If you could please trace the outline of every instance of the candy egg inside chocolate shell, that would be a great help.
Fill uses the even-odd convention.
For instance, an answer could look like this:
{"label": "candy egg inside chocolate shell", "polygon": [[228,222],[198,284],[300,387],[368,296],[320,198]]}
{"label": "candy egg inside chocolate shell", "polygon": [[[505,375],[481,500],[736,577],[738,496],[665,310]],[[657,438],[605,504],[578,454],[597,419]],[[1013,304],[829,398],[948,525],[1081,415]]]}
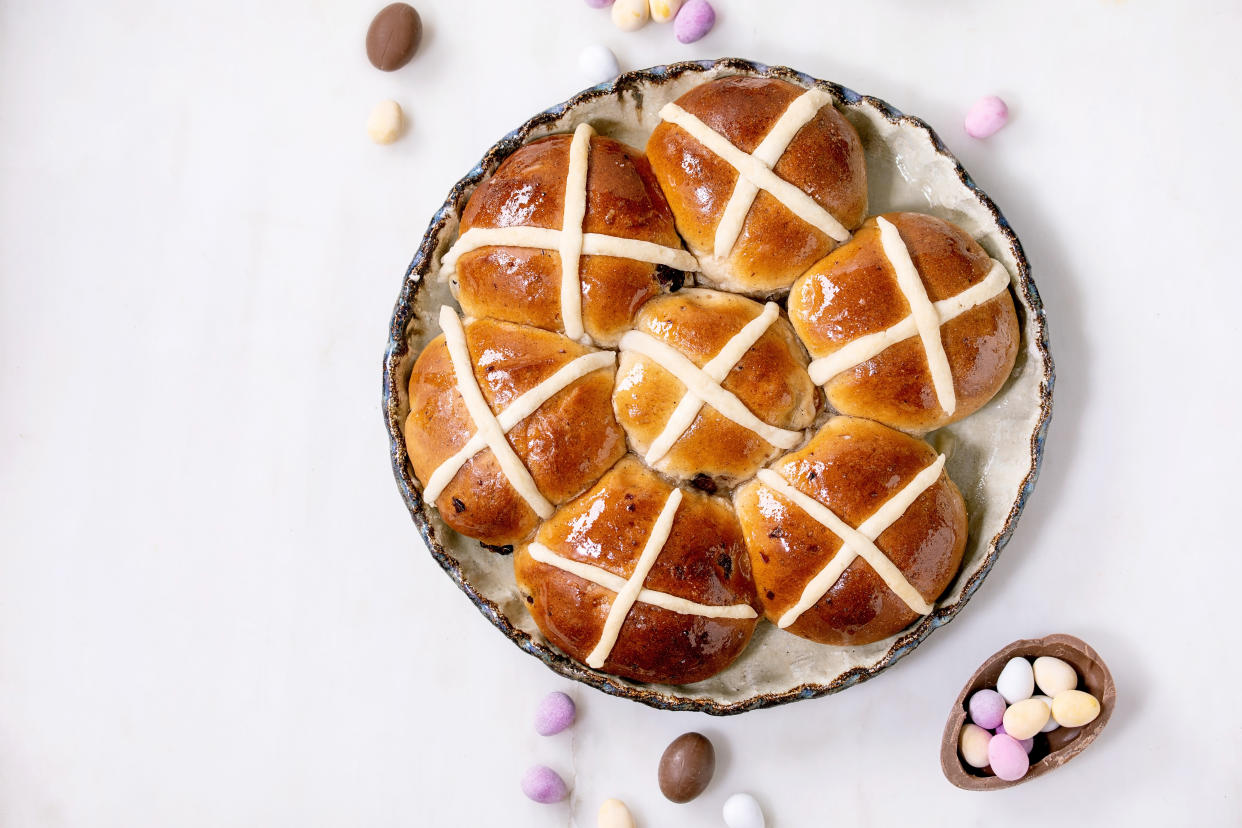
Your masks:
{"label": "candy egg inside chocolate shell", "polygon": [[[989,657],[969,679],[955,701],[944,730],[941,749],[941,765],[946,778],[957,787],[967,790],[999,790],[1033,779],[1059,767],[1080,753],[1095,739],[1111,717],[1115,704],[1115,685],[1110,671],[1097,652],[1079,638],[1058,634],[1042,638],[1016,641]],[[959,754],[960,729],[969,721],[967,704],[970,697],[980,689],[993,689],[1006,663],[1016,655],[1033,660],[1041,656],[1053,656],[1071,664],[1078,675],[1078,689],[1089,693],[1099,700],[1101,708],[1098,717],[1082,728],[1061,728],[1035,736],[1028,772],[1019,780],[1006,781],[990,773],[990,769],[970,767]]]}

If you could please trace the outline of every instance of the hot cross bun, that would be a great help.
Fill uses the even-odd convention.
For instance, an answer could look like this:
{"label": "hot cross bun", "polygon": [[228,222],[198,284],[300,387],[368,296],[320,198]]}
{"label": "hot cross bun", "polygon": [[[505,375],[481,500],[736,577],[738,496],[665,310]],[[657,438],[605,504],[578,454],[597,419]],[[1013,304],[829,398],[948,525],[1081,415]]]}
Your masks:
{"label": "hot cross bun", "polygon": [[625,458],[588,492],[561,507],[515,555],[515,576],[531,614],[546,638],[572,657],[598,670],[636,680],[680,684],[700,681],[726,668],[746,648],[759,616],[748,558],[736,517],[726,500],[670,485],[631,457]]}
{"label": "hot cross bun", "polygon": [[835,645],[863,645],[894,635],[928,612],[958,572],[967,539],[967,514],[962,496],[943,468],[945,460],[924,441],[868,420],[839,416],[829,420],[804,448],[785,456],[737,491],[733,499],[743,528],[758,592],[766,617],[781,628],[817,642]]}
{"label": "hot cross bun", "polygon": [[798,446],[817,412],[821,397],[807,374],[805,353],[775,303],[764,305],[744,297],[712,290],[693,288],[656,298],[643,307],[636,320],[636,328],[623,337],[613,406],[618,420],[626,431],[632,448],[651,466],[679,480],[699,479],[699,485],[728,488],[749,477],[782,449]]}
{"label": "hot cross bun", "polygon": [[680,285],[685,271],[698,268],[693,258],[683,250],[668,206],[643,154],[615,140],[598,135],[585,123],[573,133],[545,137],[517,149],[471,196],[462,215],[460,238],[443,258],[442,276],[452,275],[456,296],[466,314],[522,323],[566,334],[572,339],[613,346],[630,324],[637,309],[669,284]]}
{"label": "hot cross bun", "polygon": [[1014,367],[1019,345],[1019,329],[1007,271],[959,227],[933,216],[903,211],[870,218],[849,242],[825,257],[795,282],[789,297],[789,318],[813,359],[810,369],[813,380],[824,385],[830,405],[841,413],[868,417],[916,434],[955,422],[975,412],[998,392]]}
{"label": "hot cross bun", "polygon": [[834,108],[831,94],[820,88],[805,89],[776,78],[728,77],[698,85],[661,111],[662,122],[654,130],[646,146],[651,165],[673,211],[678,230],[699,261],[703,282],[722,289],[764,298],[784,292],[804,270],[847,238],[866,216],[867,186],[862,144],[853,126]]}
{"label": "hot cross bun", "polygon": [[560,335],[534,328],[490,320],[477,320],[463,326],[453,310],[445,306],[439,316],[444,333],[430,342],[415,363],[408,383],[410,412],[405,423],[405,439],[413,470],[424,486],[424,499],[434,503],[446,525],[488,545],[507,546],[528,537],[540,519],[551,516],[554,505],[566,501],[595,483],[625,452],[625,436],[613,417],[611,406],[615,354],[583,346]]}

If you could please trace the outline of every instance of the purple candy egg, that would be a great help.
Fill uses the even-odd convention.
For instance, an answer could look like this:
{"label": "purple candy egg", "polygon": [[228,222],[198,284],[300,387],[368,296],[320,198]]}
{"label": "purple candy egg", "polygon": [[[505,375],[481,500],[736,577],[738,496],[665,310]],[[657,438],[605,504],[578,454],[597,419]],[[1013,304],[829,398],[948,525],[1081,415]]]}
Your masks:
{"label": "purple candy egg", "polygon": [[968,707],[971,721],[984,729],[992,730],[1001,725],[1006,707],[1004,699],[996,690],[984,689],[976,692],[969,698]]}
{"label": "purple candy egg", "polygon": [[674,19],[673,26],[676,39],[683,44],[693,43],[706,35],[714,25],[716,16],[713,8],[707,0],[689,0],[681,8]]}
{"label": "purple candy egg", "polygon": [[1019,742],[1006,734],[998,734],[991,739],[988,744],[988,760],[993,772],[998,778],[1008,781],[1015,781],[1020,779],[1026,774],[1029,767],[1029,759],[1026,752]]}
{"label": "purple candy egg", "polygon": [[587,5],[592,8],[604,8],[613,4],[614,0],[585,0],[586,4]]}
{"label": "purple candy egg", "polygon": [[561,801],[566,798],[568,792],[566,784],[556,772],[546,766],[536,765],[527,770],[521,781],[521,786],[524,794],[533,801],[545,804],[549,804]]}
{"label": "purple candy egg", "polygon": [[576,712],[576,705],[569,696],[561,692],[552,692],[547,695],[538,706],[535,717],[535,729],[540,735],[548,736],[561,732],[574,723]]}

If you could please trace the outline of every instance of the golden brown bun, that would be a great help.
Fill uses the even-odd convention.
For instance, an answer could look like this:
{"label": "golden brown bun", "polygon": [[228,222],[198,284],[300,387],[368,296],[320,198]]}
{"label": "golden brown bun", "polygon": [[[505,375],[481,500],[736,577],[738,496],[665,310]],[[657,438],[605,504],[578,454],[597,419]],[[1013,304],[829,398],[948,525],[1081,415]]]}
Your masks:
{"label": "golden brown bun", "polygon": [[[496,318],[564,332],[560,301],[561,267],[558,251],[510,247],[485,247],[462,256],[457,265],[457,297],[467,316]],[[588,196],[583,232],[637,239],[681,249],[672,216],[646,159],[639,152],[615,140],[597,135],[591,138],[587,177]],[[461,233],[475,227],[492,228],[520,225],[561,230],[571,135],[553,135],[525,145],[508,157],[491,177],[475,190],[462,213]],[[673,279],[673,270],[622,258],[583,255],[579,264],[583,293],[583,321],[586,332],[599,344],[614,345],[642,304],[662,290],[660,274]]]}
{"label": "golden brown bun", "polygon": [[[807,360],[786,319],[778,318],[727,375],[722,387],[736,395],[750,411],[768,424],[793,431],[807,428],[814,418],[821,397],[806,371]],[[638,313],[636,328],[676,348],[700,368],[713,359],[733,336],[765,310],[761,304],[739,296],[706,289],[685,289],[652,300]],[[750,476],[780,451],[755,433],[705,405],[670,451],[654,464],[656,469],[684,481],[704,474],[720,486],[730,486]],[[613,407],[634,451],[644,456],[687,390],[672,374],[648,358],[629,351],[621,351]]]}
{"label": "golden brown bun", "polygon": [[[921,339],[917,334],[886,349],[877,356],[832,378],[825,387],[830,404],[841,413],[869,417],[918,435],[973,414],[998,392],[1014,367],[1019,344],[1018,321],[1011,296],[1007,291],[941,325],[941,337],[953,376],[957,405],[951,416],[942,409],[934,389]],[[851,240],[817,263],[795,283],[789,298],[789,318],[813,359],[828,355],[857,338],[889,328],[910,314],[910,307],[896,283],[895,272],[883,253],[875,217],[868,219]],[[954,297],[986,277],[992,265],[989,255],[959,227],[938,218],[918,213],[891,213],[883,216],[897,227],[932,302]]]}
{"label": "golden brown bun", "polygon": [[[936,459],[936,453],[926,442],[865,419],[834,416],[804,448],[780,459],[772,468],[796,488],[820,502],[851,526],[856,528]],[[759,596],[768,619],[775,623],[798,602],[807,584],[841,548],[840,539],[798,507],[756,479],[737,490],[734,500],[746,539]],[[962,495],[944,472],[875,543],[900,570],[927,602],[934,602],[956,577],[967,538],[967,516]],[[831,645],[863,645],[894,635],[919,618],[861,557],[854,560],[828,592],[786,629],[804,638]]]}
{"label": "golden brown bun", "polygon": [[[672,489],[665,481],[629,456],[616,465],[593,489],[566,505],[540,527],[535,539],[558,555],[600,567],[621,578],[628,578]],[[758,611],[748,559],[738,523],[727,501],[685,489],[671,533],[643,585],[647,588],[710,606],[747,604]],[[682,614],[637,600],[626,617],[616,643],[601,670],[638,681],[680,684],[700,681],[726,668],[746,648],[758,619],[711,618]],[[615,593],[588,580],[533,559],[526,544],[515,555],[515,575],[530,613],[549,641],[578,661],[585,661],[598,642]]]}
{"label": "golden brown bun", "polygon": [[[613,368],[600,368],[570,384],[508,432],[507,439],[545,497],[554,504],[568,500],[592,485],[625,453],[624,434],[611,414]],[[496,413],[573,359],[594,350],[552,332],[491,320],[479,320],[464,326],[475,377],[486,401]],[[413,366],[409,382],[410,413],[405,424],[405,442],[415,474],[424,485],[433,471],[467,442],[476,430],[461,396],[443,335],[429,343]],[[508,545],[526,538],[535,528],[539,517],[509,483],[490,449],[484,449],[463,466],[435,503],[444,522],[458,532],[491,545]]]}
{"label": "golden brown bun", "polygon": [[[713,255],[715,232],[738,178],[737,170],[678,127],[666,122],[657,125],[648,142],[647,155],[676,219],[677,228],[703,268],[700,280],[720,288],[756,296],[767,296],[783,291],[807,268],[837,245],[832,239],[800,219],[766,191],[760,190],[747,216],[736,244],[722,262]],[[829,104],[799,132],[772,170],[780,177],[802,189],[849,230],[858,226],[866,216],[867,190],[862,144],[853,126]],[[752,153],[793,100],[806,90],[780,79],[749,77],[731,77],[707,82],[684,94],[676,103],[745,152]]]}

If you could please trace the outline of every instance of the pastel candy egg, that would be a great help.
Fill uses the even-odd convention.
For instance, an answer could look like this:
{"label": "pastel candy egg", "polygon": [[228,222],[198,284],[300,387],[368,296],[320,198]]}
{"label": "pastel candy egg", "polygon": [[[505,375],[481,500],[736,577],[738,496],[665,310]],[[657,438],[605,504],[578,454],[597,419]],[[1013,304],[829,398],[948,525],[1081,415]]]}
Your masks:
{"label": "pastel candy egg", "polygon": [[567,786],[561,777],[554,771],[546,766],[536,765],[528,769],[521,781],[521,786],[524,794],[533,801],[546,804],[562,801],[568,794]]}
{"label": "pastel candy egg", "polygon": [[543,699],[536,710],[535,723],[535,729],[540,735],[548,736],[561,732],[573,724],[576,714],[576,706],[572,699],[563,692],[551,692]]}
{"label": "pastel candy egg", "polygon": [[614,24],[623,31],[635,31],[645,26],[649,19],[650,13],[648,0],[616,0],[612,6],[611,17]]}
{"label": "pastel candy egg", "polygon": [[1095,697],[1088,693],[1076,690],[1069,690],[1059,694],[1053,698],[1052,714],[1058,724],[1064,727],[1081,727],[1093,721],[1100,714],[1100,703]]}
{"label": "pastel candy egg", "polygon": [[[1057,729],[1059,726],[1054,717],[1050,715],[1049,719],[1040,732],[1047,733]],[[1041,700],[1047,705],[1051,715],[1052,703],[1052,699],[1045,695],[1034,695],[1032,698]]]}
{"label": "pastel candy egg", "polygon": [[682,5],[683,0],[649,0],[650,13],[652,20],[658,23],[662,23],[673,20]]}
{"label": "pastel candy egg", "polygon": [[598,9],[607,7],[613,4],[614,0],[585,0],[587,6]]}
{"label": "pastel candy egg", "polygon": [[593,85],[611,80],[619,74],[620,70],[618,61],[614,53],[607,47],[601,44],[593,44],[584,48],[579,54],[579,65],[585,81]]}
{"label": "pastel candy egg", "polygon": [[969,699],[968,706],[971,721],[982,728],[990,730],[1001,724],[1006,707],[1004,698],[994,690],[988,689],[983,689],[974,693]]}
{"label": "pastel candy egg", "polygon": [[1003,726],[1007,734],[1018,740],[1031,738],[1042,730],[1051,714],[1050,710],[1044,702],[1035,698],[1028,698],[1017,702],[1007,709],[1003,718]]}
{"label": "pastel candy egg", "polygon": [[963,726],[959,738],[959,750],[963,760],[969,765],[976,768],[984,768],[988,763],[988,745],[993,735],[978,725],[969,723]]}
{"label": "pastel candy egg", "polygon": [[[1034,742],[1034,738],[1026,738],[1028,739],[1018,740],[1028,755],[1033,750]],[[1006,735],[1006,730],[1002,724],[995,729],[994,733],[998,735]]]}
{"label": "pastel candy egg", "polygon": [[628,808],[622,801],[615,799],[607,799],[602,803],[597,816],[597,828],[635,828],[635,822]]}
{"label": "pastel candy egg", "polygon": [[1021,779],[1026,773],[1029,768],[1029,757],[1019,742],[1007,734],[1000,734],[993,737],[988,744],[988,759],[993,772],[997,777],[1007,781],[1015,781]]}
{"label": "pastel candy egg", "polygon": [[714,9],[707,0],[688,0],[677,13],[674,23],[674,33],[678,41],[684,44],[693,43],[705,36],[713,28],[716,17]]}
{"label": "pastel candy egg", "polygon": [[757,800],[748,793],[737,793],[727,799],[722,810],[723,819],[728,828],[765,828],[765,819]]}
{"label": "pastel candy egg", "polygon": [[1075,689],[1078,683],[1078,677],[1074,668],[1062,659],[1049,656],[1043,656],[1036,659],[1033,666],[1033,672],[1036,684],[1043,693],[1050,697],[1054,697],[1062,692]]}
{"label": "pastel candy egg", "polygon": [[1027,659],[1020,657],[1014,657],[1007,662],[999,676],[996,683],[996,689],[1009,704],[1028,699],[1032,696],[1034,689],[1034,678],[1032,666]]}
{"label": "pastel candy egg", "polygon": [[978,100],[969,110],[964,121],[964,128],[968,135],[975,138],[987,138],[1004,126],[1008,119],[1008,107],[1001,98],[994,96],[987,96]]}
{"label": "pastel candy egg", "polygon": [[368,117],[366,128],[368,136],[374,143],[384,145],[393,143],[401,134],[404,127],[404,116],[400,105],[391,100],[384,100],[375,106]]}

